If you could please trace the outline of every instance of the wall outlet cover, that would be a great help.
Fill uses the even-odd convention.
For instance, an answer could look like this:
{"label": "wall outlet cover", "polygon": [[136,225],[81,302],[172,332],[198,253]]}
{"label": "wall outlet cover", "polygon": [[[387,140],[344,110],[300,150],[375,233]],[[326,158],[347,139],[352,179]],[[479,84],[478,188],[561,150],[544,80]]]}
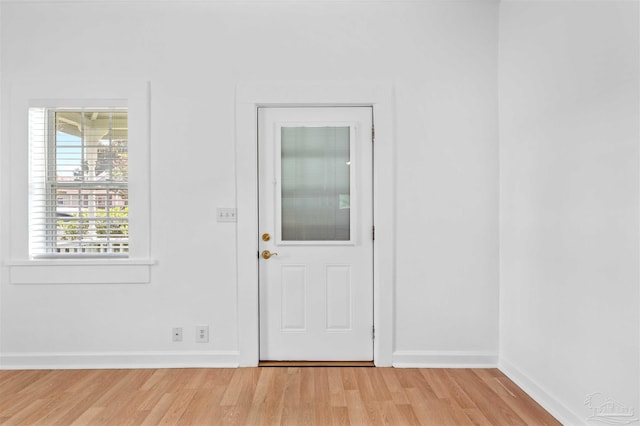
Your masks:
{"label": "wall outlet cover", "polygon": [[207,326],[197,326],[196,329],[196,342],[199,343],[208,343],[209,339],[209,327]]}
{"label": "wall outlet cover", "polygon": [[172,341],[175,342],[181,342],[183,339],[183,332],[182,327],[176,327],[172,328]]}

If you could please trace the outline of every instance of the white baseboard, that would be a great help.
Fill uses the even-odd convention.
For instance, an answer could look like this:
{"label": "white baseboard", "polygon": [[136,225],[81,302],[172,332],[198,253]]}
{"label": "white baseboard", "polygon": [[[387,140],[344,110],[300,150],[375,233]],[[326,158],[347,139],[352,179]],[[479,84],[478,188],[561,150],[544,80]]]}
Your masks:
{"label": "white baseboard", "polygon": [[235,351],[171,352],[155,352],[131,352],[77,353],[5,353],[0,355],[0,370],[66,369],[106,369],[161,368],[235,368],[239,366],[239,353]]}
{"label": "white baseboard", "polygon": [[581,418],[575,413],[563,404],[555,397],[548,392],[540,385],[533,380],[510,362],[501,357],[498,367],[500,371],[504,374],[540,405],[560,422],[564,425],[584,425],[588,424],[585,418]]}
{"label": "white baseboard", "polygon": [[496,368],[498,364],[498,354],[493,352],[450,351],[397,351],[393,353],[393,366],[397,368]]}

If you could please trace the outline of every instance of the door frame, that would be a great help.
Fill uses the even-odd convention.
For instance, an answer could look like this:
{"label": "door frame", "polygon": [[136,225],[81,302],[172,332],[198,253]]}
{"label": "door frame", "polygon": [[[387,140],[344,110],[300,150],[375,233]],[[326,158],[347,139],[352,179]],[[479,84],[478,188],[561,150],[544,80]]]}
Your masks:
{"label": "door frame", "polygon": [[375,129],[375,138],[373,158],[373,182],[374,198],[373,207],[375,234],[373,267],[374,291],[374,365],[379,366],[391,366],[394,340],[395,270],[395,153],[393,137],[393,88],[391,84],[375,83],[337,83],[312,82],[308,83],[250,83],[238,85],[236,89],[235,134],[236,197],[237,219],[236,229],[237,269],[237,322],[239,361],[241,367],[257,366],[259,362],[259,300],[258,283],[259,277],[258,256],[258,152],[257,148],[258,128],[258,107],[335,106],[369,106],[373,108],[373,118]]}

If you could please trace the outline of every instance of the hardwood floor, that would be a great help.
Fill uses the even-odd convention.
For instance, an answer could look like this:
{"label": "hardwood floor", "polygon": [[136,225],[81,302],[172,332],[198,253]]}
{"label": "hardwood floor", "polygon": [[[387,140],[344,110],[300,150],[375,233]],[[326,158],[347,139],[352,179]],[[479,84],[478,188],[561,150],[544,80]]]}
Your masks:
{"label": "hardwood floor", "polygon": [[225,425],[490,425],[556,425],[560,424],[497,369],[419,369],[314,367],[262,368],[231,369],[67,370],[0,371],[0,424],[14,425],[154,425],[158,424]]}

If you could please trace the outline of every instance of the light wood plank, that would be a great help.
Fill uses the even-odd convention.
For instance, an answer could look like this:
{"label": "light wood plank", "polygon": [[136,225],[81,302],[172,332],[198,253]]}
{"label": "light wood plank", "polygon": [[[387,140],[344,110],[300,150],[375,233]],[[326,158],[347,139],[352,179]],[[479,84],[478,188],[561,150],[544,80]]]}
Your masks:
{"label": "light wood plank", "polygon": [[341,367],[289,367],[225,369],[1,371],[0,373],[0,424],[85,425],[314,425],[497,425],[559,425],[557,421],[497,369],[408,369]]}

